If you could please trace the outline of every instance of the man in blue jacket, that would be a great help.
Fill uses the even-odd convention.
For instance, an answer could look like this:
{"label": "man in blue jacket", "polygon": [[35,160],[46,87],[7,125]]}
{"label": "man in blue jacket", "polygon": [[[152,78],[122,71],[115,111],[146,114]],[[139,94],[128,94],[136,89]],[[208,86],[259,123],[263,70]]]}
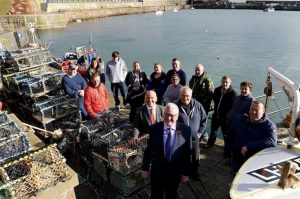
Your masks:
{"label": "man in blue jacket", "polygon": [[81,75],[77,72],[78,66],[74,64],[70,64],[68,68],[67,74],[63,77],[62,82],[62,86],[66,94],[72,97],[79,97],[79,107],[84,120],[85,119],[88,117],[88,115],[84,107],[83,99],[84,97],[84,89],[85,89],[87,85],[86,82]]}
{"label": "man in blue jacket", "polygon": [[195,180],[199,180],[198,168],[200,161],[200,153],[199,142],[200,138],[205,132],[206,127],[207,123],[207,117],[206,112],[201,103],[196,100],[192,98],[192,91],[193,90],[186,86],[181,89],[180,94],[180,99],[178,103],[177,104],[179,108],[179,114],[178,121],[183,123],[187,125],[191,128],[192,142],[192,157],[191,174],[191,178]]}
{"label": "man in blue jacket", "polygon": [[277,142],[277,136],[276,127],[274,123],[269,119],[265,113],[264,103],[257,101],[252,101],[249,112],[249,116],[245,115],[242,115],[235,120],[231,126],[228,133],[228,144],[225,149],[225,156],[228,158],[232,157],[232,169],[233,173],[236,173],[246,160],[259,151],[263,149],[276,146]]}

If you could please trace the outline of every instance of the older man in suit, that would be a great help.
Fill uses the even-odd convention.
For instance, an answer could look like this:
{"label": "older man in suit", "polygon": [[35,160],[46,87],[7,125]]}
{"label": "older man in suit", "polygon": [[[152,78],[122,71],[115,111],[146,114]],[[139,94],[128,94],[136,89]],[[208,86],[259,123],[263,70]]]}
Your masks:
{"label": "older man in suit", "polygon": [[[151,179],[151,199],[160,199],[164,198],[171,199],[175,199],[176,197],[179,182],[186,183],[189,179],[189,173],[191,161],[191,132],[190,127],[182,123],[177,122],[178,118],[179,110],[176,104],[168,103],[165,108],[163,116],[164,120],[151,126],[149,136],[148,145],[144,153],[142,169],[142,176],[146,179]],[[151,170],[149,171],[151,163]]]}
{"label": "older man in suit", "polygon": [[158,122],[163,121],[163,107],[160,105],[156,104],[157,100],[157,96],[155,92],[151,90],[146,92],[145,99],[145,104],[137,109],[137,111],[135,115],[134,124],[134,136],[131,142],[135,142],[138,138],[145,134],[149,134],[149,129],[150,125],[151,125]]}

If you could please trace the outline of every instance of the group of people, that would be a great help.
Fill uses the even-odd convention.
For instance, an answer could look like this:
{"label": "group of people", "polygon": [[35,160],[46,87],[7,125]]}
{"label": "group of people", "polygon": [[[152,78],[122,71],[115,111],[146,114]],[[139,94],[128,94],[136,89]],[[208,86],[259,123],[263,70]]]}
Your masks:
{"label": "group of people", "polygon": [[[134,61],[132,71],[128,72],[125,62],[120,56],[119,52],[115,51],[112,55],[112,59],[107,63],[105,68],[101,59],[94,59],[88,71],[87,82],[76,71],[76,65],[71,64],[63,80],[63,87],[66,93],[80,98],[80,109],[83,117],[90,118],[95,118],[100,116],[109,109],[108,95],[105,85],[105,76],[109,80],[115,103],[115,109],[120,110],[119,90],[123,99],[124,106],[131,108],[129,118],[134,127],[134,136],[129,142],[134,145],[143,134],[149,134],[148,146],[144,152],[142,171],[142,177],[151,180],[151,198],[176,198],[177,189],[180,182],[185,183],[191,178],[199,181],[198,167],[200,163],[200,150],[199,143],[202,139],[208,142],[203,146],[207,148],[213,146],[216,140],[218,127],[220,127],[224,138],[224,160],[226,164],[231,163],[233,173],[237,172],[243,163],[252,155],[260,150],[277,145],[276,125],[266,116],[264,104],[254,99],[252,95],[252,83],[243,81],[240,85],[240,95],[231,87],[231,80],[229,76],[222,76],[220,85],[214,89],[214,85],[201,63],[196,65],[194,74],[188,83],[186,74],[181,68],[180,60],[175,57],[172,61],[172,68],[167,73],[163,72],[163,67],[161,63],[154,63],[154,72],[148,77],[142,69],[140,61]],[[210,134],[208,138],[206,130],[208,114],[213,109]]]}

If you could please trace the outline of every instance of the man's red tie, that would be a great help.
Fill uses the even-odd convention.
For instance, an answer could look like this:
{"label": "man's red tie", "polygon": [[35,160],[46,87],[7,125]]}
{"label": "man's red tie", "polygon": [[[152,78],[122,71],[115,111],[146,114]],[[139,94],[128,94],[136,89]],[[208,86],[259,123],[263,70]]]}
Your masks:
{"label": "man's red tie", "polygon": [[153,109],[150,109],[150,120],[151,124],[154,124],[156,121]]}

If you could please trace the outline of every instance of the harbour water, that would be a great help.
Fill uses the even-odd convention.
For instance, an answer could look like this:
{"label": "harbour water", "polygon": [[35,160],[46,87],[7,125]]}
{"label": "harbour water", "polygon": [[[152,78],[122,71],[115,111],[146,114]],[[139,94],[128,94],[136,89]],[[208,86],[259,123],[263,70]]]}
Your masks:
{"label": "harbour water", "polygon": [[299,82],[300,66],[300,25],[299,21],[300,12],[275,11],[269,14],[260,10],[200,10],[184,10],[177,12],[166,12],[161,16],[157,16],[153,13],[113,17],[84,21],[80,23],[72,23],[65,29],[44,30],[39,32],[42,41],[53,41],[50,50],[54,56],[61,57],[72,46],[87,45],[92,34],[93,45],[105,62],[111,59],[111,52],[117,49],[131,70],[133,61],[137,60],[141,61],[143,70],[149,75],[153,70],[153,63],[158,62],[163,63],[165,72],[171,68],[171,59],[176,57],[181,60],[183,70],[187,72],[189,81],[193,73],[195,64],[202,62],[217,87],[219,85],[220,79],[223,75],[230,75],[232,79],[234,88],[239,92],[239,82],[244,81],[250,81],[254,83],[254,96],[262,95],[267,75],[267,68],[271,66],[294,81]]}

